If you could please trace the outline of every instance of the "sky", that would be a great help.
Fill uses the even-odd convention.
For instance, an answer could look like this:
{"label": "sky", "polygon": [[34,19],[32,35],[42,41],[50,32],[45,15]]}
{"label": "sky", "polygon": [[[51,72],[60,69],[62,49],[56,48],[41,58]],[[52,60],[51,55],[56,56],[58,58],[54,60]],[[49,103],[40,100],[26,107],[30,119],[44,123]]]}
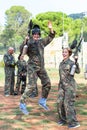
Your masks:
{"label": "sky", "polygon": [[5,21],[5,11],[11,8],[11,6],[24,6],[26,10],[27,9],[31,14],[32,12],[32,14],[34,18],[36,14],[37,16],[37,14],[46,12],[50,11],[54,11],[58,12],[60,11],[65,13],[68,14],[76,13],[87,12],[87,0],[0,0],[0,25],[4,25]]}

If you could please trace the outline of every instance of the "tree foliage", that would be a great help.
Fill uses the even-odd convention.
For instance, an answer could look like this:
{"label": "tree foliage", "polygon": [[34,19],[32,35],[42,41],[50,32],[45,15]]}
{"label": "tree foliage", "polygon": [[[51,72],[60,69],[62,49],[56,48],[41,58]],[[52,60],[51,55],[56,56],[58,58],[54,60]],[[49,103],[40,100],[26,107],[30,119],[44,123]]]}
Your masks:
{"label": "tree foliage", "polygon": [[[69,43],[71,43],[74,39],[75,38],[80,36],[83,29],[83,33],[86,38],[87,32],[87,19],[86,17],[82,19],[74,19],[63,12],[44,12],[44,13],[37,14],[35,18],[32,18],[33,24],[38,24],[40,26],[41,30],[42,37],[44,37],[48,34],[49,30],[47,26],[48,26],[48,21],[52,21],[53,27],[56,33],[56,37],[62,36],[65,33],[63,32],[67,32],[69,36]],[[4,45],[4,47],[12,45],[17,48],[23,40],[27,33],[28,24],[31,18],[32,14],[28,11],[22,6],[13,6],[5,12],[6,16],[6,21],[4,29],[0,32],[0,40]],[[82,18],[82,15],[81,16]]]}
{"label": "tree foliage", "polygon": [[[55,31],[56,31],[56,35],[59,36],[63,34],[63,13],[61,12],[47,12],[39,14],[36,16],[36,19],[40,22],[41,28],[41,29],[45,31],[43,32],[47,34],[48,32],[48,28],[47,27],[48,21],[52,21],[53,26]],[[66,13],[65,15],[64,13],[64,19],[68,18],[67,17]]]}
{"label": "tree foliage", "polygon": [[9,44],[10,45],[12,45],[12,41],[14,45],[16,42],[16,37],[19,36],[20,36],[20,39],[23,40],[23,38],[27,33],[27,27],[29,20],[32,15],[32,14],[27,11],[24,7],[20,6],[12,6],[10,9],[5,12],[6,16],[6,21],[5,28],[1,36],[4,40],[3,41],[3,42],[5,46]]}

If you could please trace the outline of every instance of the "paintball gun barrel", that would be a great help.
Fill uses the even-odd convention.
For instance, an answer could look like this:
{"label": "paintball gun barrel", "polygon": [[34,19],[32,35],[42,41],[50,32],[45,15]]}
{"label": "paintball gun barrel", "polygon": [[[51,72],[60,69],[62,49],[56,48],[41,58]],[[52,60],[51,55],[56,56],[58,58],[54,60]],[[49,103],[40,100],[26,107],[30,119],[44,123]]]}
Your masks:
{"label": "paintball gun barrel", "polygon": [[27,50],[26,47],[27,49],[27,42],[30,36],[33,25],[32,18],[29,22],[28,27],[28,34],[23,43],[20,47],[20,54],[25,54]]}
{"label": "paintball gun barrel", "polygon": [[75,63],[77,63],[78,57],[78,53],[81,52],[81,48],[83,37],[84,36],[81,36],[79,42],[78,42],[76,38],[72,43],[70,47],[72,51],[73,50],[74,55],[73,56],[75,60]]}
{"label": "paintball gun barrel", "polygon": [[81,50],[81,48],[83,37],[80,37],[80,41],[79,42],[75,39],[72,43],[70,47],[73,51],[74,50],[73,54],[74,52],[74,56],[78,56],[78,52],[82,51]]}
{"label": "paintball gun barrel", "polygon": [[32,19],[31,19],[28,25],[28,36],[30,36],[33,25]]}

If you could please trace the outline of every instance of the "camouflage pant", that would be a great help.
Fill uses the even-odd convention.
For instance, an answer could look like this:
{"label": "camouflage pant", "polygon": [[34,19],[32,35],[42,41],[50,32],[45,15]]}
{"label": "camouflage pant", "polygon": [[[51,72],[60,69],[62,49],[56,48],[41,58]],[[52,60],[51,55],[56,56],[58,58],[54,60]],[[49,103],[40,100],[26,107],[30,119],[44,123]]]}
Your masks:
{"label": "camouflage pant", "polygon": [[7,94],[13,94],[14,92],[14,85],[15,79],[14,72],[14,68],[6,67],[5,68],[5,83],[4,92],[5,96]]}
{"label": "camouflage pant", "polygon": [[58,92],[57,106],[57,110],[59,115],[59,120],[61,120],[65,121],[69,124],[76,124],[78,122],[76,118],[76,113],[74,107],[76,93],[74,89],[73,90],[72,86],[68,86],[67,88],[62,88],[62,84],[60,84]]}
{"label": "camouflage pant", "polygon": [[23,93],[26,87],[26,75],[24,76],[18,75],[17,78],[16,88],[16,92],[19,92],[20,88],[20,84],[21,86],[21,93]]}
{"label": "camouflage pant", "polygon": [[28,69],[28,84],[25,90],[25,91],[21,97],[21,102],[25,102],[26,98],[28,98],[35,89],[37,85],[37,76],[40,78],[42,86],[42,97],[47,98],[50,90],[51,89],[51,85],[50,80],[45,69],[44,68],[42,69],[38,69],[40,70],[35,69],[31,66],[29,64]]}
{"label": "camouflage pant", "polygon": [[33,97],[31,96],[37,97],[38,95],[38,89],[37,84],[36,86],[32,92],[31,95],[28,96]]}

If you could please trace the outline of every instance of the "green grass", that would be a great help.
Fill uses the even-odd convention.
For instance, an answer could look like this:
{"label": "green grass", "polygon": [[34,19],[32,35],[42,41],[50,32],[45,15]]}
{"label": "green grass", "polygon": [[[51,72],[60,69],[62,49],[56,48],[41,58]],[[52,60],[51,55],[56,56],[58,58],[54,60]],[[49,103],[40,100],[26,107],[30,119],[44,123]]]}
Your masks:
{"label": "green grass", "polygon": [[0,104],[0,108],[4,106],[4,104]]}
{"label": "green grass", "polygon": [[0,129],[3,130],[10,130],[12,128],[10,124],[4,124],[0,126]]}

